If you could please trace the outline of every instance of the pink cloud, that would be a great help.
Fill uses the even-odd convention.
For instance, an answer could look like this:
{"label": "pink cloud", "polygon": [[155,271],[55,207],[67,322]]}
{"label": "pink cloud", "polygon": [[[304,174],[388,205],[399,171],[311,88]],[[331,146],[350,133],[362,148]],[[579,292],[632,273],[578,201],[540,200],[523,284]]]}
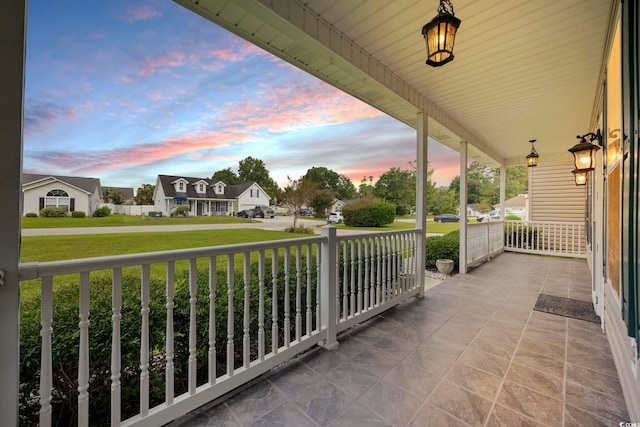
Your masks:
{"label": "pink cloud", "polygon": [[150,58],[145,59],[144,63],[138,71],[139,76],[140,75],[146,76],[155,74],[157,72],[167,72],[172,67],[177,67],[185,65],[186,54],[184,52],[176,51],[168,51],[156,55]]}
{"label": "pink cloud", "polygon": [[24,155],[54,168],[67,169],[71,165],[82,165],[69,171],[69,173],[84,175],[93,175],[104,172],[130,167],[140,166],[186,154],[196,155],[198,150],[210,150],[245,141],[249,136],[245,134],[233,134],[216,131],[209,132],[199,132],[168,137],[157,143],[149,144],[137,144],[127,147],[110,150],[75,152],[66,152],[54,151],[35,154],[28,154]]}
{"label": "pink cloud", "polygon": [[137,7],[132,7],[128,9],[123,17],[126,22],[132,23],[138,21],[148,20],[162,17],[162,13],[152,8],[151,6],[145,4]]}

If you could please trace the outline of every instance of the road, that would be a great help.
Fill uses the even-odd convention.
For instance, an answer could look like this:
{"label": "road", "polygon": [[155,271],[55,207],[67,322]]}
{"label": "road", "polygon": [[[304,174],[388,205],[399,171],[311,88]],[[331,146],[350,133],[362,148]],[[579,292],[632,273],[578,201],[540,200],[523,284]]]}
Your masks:
{"label": "road", "polygon": [[[137,226],[90,227],[66,228],[30,228],[22,229],[22,236],[45,236],[68,235],[104,234],[127,233],[152,232],[187,231],[200,230],[230,229],[243,228],[252,228],[281,231],[293,224],[293,218],[289,216],[277,216],[274,218],[268,218],[249,221],[244,223],[224,224],[201,224],[179,225],[159,225]],[[314,219],[303,218],[299,217],[297,221],[297,225],[304,225],[312,228],[319,234],[319,226],[325,225],[325,221]],[[342,235],[359,234],[368,232],[373,233],[377,231],[353,230],[339,229],[337,231],[338,235]],[[427,236],[436,235],[442,235],[438,233],[427,233]],[[411,220],[402,220],[406,222],[411,222]]]}

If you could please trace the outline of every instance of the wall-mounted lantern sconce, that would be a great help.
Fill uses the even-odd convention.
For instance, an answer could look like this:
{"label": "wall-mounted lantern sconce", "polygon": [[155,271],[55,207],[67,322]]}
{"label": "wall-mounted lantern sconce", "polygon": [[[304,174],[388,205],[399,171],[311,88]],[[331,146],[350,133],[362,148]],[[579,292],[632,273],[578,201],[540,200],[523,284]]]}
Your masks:
{"label": "wall-mounted lantern sconce", "polygon": [[453,50],[456,32],[460,25],[461,20],[455,17],[453,6],[450,0],[441,0],[437,10],[438,15],[422,27],[422,34],[425,40],[427,55],[426,64],[435,67],[441,66],[453,60],[454,59]]}
{"label": "wall-mounted lantern sconce", "polygon": [[529,167],[533,167],[537,166],[539,156],[534,146],[535,139],[531,140],[528,141],[531,143],[531,152],[530,154],[526,156],[527,162],[527,166]]}
{"label": "wall-mounted lantern sconce", "polygon": [[585,170],[582,171],[577,169],[575,169],[571,172],[574,174],[575,184],[579,186],[582,185],[586,185],[587,179],[587,175],[589,171]]}
{"label": "wall-mounted lantern sconce", "polygon": [[[595,153],[599,150],[602,143],[602,136],[599,128],[596,133],[588,133],[582,136],[578,135],[577,137],[580,142],[572,147],[568,151],[572,153],[574,157],[574,165],[576,170],[583,171],[590,171],[595,169]],[[589,138],[589,142],[587,142],[587,138]],[[598,145],[594,144],[595,141]]]}
{"label": "wall-mounted lantern sconce", "polygon": [[579,143],[570,148],[568,151],[572,153],[574,157],[574,169],[573,171],[576,185],[586,185],[587,177],[587,173],[594,170],[596,161],[595,154],[600,148],[602,144],[602,135],[599,128],[596,133],[588,133],[582,136],[578,135]]}

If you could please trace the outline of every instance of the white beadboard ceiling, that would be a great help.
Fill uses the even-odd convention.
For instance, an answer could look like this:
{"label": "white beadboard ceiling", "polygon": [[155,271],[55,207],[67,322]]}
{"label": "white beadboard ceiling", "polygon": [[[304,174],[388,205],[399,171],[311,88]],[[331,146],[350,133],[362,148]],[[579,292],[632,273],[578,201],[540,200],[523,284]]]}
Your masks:
{"label": "white beadboard ceiling", "polygon": [[456,150],[462,140],[469,142],[469,155],[489,165],[523,163],[530,149],[529,139],[537,139],[536,148],[542,159],[564,159],[571,155],[566,150],[577,142],[575,136],[592,131],[601,99],[603,68],[612,31],[613,0],[452,0],[456,16],[462,20],[455,44],[453,62],[437,68],[427,66],[421,28],[436,15],[438,0],[206,0],[174,0],[204,17],[415,128],[416,112],[423,111],[429,115],[429,135]]}

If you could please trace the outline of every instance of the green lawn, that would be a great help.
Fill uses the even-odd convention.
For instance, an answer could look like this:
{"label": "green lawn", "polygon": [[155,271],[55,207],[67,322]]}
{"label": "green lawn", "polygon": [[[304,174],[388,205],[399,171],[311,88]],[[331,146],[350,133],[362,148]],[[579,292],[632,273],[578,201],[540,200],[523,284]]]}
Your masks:
{"label": "green lawn", "polygon": [[39,217],[33,218],[22,217],[22,228],[65,228],[88,227],[129,226],[177,225],[186,224],[215,224],[246,223],[248,219],[229,216],[216,216],[208,217],[204,216],[196,217],[180,217],[172,218],[168,217],[156,218],[138,216],[122,215],[109,215],[111,216],[96,218],[92,217],[78,218],[65,217],[61,218],[43,218]]}
{"label": "green lawn", "polygon": [[[21,262],[42,262],[138,253],[192,248],[288,239],[309,236],[268,230],[252,229],[226,229],[222,230],[210,230],[175,232],[131,233],[53,236],[26,236],[22,238],[21,253]],[[30,280],[21,282],[21,289],[23,301],[39,296],[39,280]],[[151,265],[151,275],[164,278],[165,264]],[[78,279],[68,276],[59,276],[54,283],[65,283],[74,282]],[[187,260],[176,263],[176,272],[188,268]],[[235,266],[238,271],[242,268],[242,256],[237,254]],[[198,259],[198,267],[204,269],[209,265],[207,259]],[[218,260],[218,268],[225,268],[227,259],[221,256]],[[252,262],[256,262],[257,255],[253,253]],[[97,272],[92,274],[110,274],[110,272]]]}

